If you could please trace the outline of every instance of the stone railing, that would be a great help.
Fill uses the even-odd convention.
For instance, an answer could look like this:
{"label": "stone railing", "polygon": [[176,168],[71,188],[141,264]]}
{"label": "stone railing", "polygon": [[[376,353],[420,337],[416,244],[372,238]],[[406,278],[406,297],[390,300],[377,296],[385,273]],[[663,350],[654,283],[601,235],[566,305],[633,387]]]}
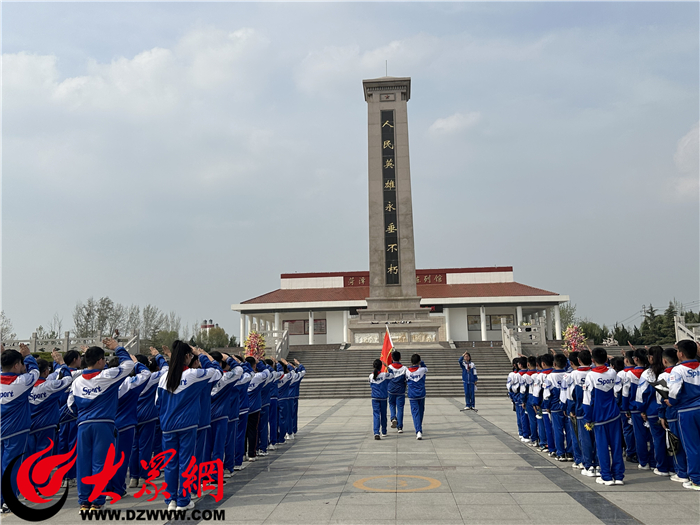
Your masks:
{"label": "stone railing", "polygon": [[[5,348],[19,350],[20,344],[24,343],[28,345],[31,353],[43,351],[49,352],[56,348],[63,352],[74,350],[80,351],[81,346],[102,346],[102,342],[103,336],[99,334],[89,337],[71,337],[69,332],[65,332],[63,338],[42,339],[38,337],[35,331],[29,339],[18,339],[3,341]],[[140,353],[141,345],[138,330],[135,335],[130,337],[118,337],[117,340],[124,348],[132,354],[136,354]]]}
{"label": "stone railing", "polygon": [[504,350],[511,361],[521,354],[521,344],[514,334],[515,330],[507,327],[507,318],[501,318],[501,326],[503,346]]}
{"label": "stone railing", "polygon": [[274,354],[276,359],[286,359],[289,352],[289,335],[288,330],[272,330],[268,331],[264,331],[258,332],[266,338],[266,342],[274,344]]}
{"label": "stone railing", "polygon": [[674,316],[675,334],[676,341],[687,339],[695,341],[700,343],[700,334],[698,331],[698,324],[686,325],[683,318],[679,316]]}

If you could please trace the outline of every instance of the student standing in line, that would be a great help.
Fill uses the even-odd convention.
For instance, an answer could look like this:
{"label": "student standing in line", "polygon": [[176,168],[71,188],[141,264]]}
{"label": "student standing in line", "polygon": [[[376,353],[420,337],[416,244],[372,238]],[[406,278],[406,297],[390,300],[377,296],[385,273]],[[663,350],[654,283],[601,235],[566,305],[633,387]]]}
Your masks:
{"label": "student standing in line", "polygon": [[[31,356],[28,345],[20,344],[20,352],[10,349],[4,351],[1,355],[2,373],[0,377],[0,452],[2,473],[3,477],[10,462],[17,456],[24,454],[31,425],[31,410],[29,400],[29,395],[40,375],[36,359]],[[18,496],[17,481],[17,474],[22,458],[15,463],[11,479],[13,492]],[[2,513],[11,512],[4,502],[4,496],[2,496]]]}
{"label": "student standing in line", "polygon": [[[538,444],[540,440],[539,437],[535,406],[535,398],[529,394],[533,389],[533,384],[534,380],[533,375],[537,373],[536,367],[537,361],[535,356],[530,356],[525,359],[527,359],[527,370],[521,378],[521,387],[522,405],[527,415],[530,431],[530,442]],[[547,438],[542,436],[543,440]]]}
{"label": "student standing in line", "polygon": [[[551,427],[551,417],[548,409],[549,401],[544,399],[544,383],[546,376],[552,371],[544,365],[542,361],[543,356],[536,356],[536,371],[532,376],[532,384],[529,390],[528,398],[531,400],[535,413],[539,438],[539,442],[533,442],[528,445],[537,448],[538,446],[540,451],[549,450],[552,456],[555,449],[552,431],[548,433],[545,422],[547,419]],[[550,433],[552,436],[551,445],[549,437]]]}
{"label": "student standing in line", "polygon": [[290,397],[290,387],[295,374],[292,366],[291,368],[286,360],[281,359],[277,366],[277,370],[283,374],[278,381],[279,399],[279,432],[278,443],[284,444],[286,439],[291,439],[290,430],[292,426],[291,420],[292,406],[292,401]]}
{"label": "student standing in line", "polygon": [[[70,386],[63,393],[59,403],[60,410],[58,436],[58,443],[57,454],[64,455],[74,448],[77,442],[77,416],[70,411],[67,406],[67,402],[70,392]],[[62,357],[58,351],[51,352],[54,359],[54,371],[60,367],[64,367],[70,372],[74,379],[80,375],[81,361],[81,356],[79,352],[75,350],[70,350]],[[77,486],[76,475],[76,465],[74,464],[66,473],[62,484],[62,488],[70,486]]]}
{"label": "student standing in line", "polygon": [[[158,413],[155,403],[155,398],[160,378],[167,373],[169,367],[165,359],[156,348],[150,346],[151,362],[141,355],[136,356],[138,361],[149,368],[151,375],[146,385],[139,396],[137,403],[137,424],[135,428],[134,439],[129,467],[130,479],[129,488],[135,488],[139,486],[140,480],[146,480],[148,476],[148,469],[141,464],[142,459],[148,465],[152,457],[154,445],[156,423],[158,419]],[[166,355],[170,355],[170,348],[164,347],[167,351]]]}
{"label": "student standing in line", "polygon": [[652,473],[661,476],[670,476],[669,470],[670,464],[666,452],[666,433],[660,423],[658,414],[659,406],[656,400],[656,393],[650,383],[655,382],[664,371],[663,361],[663,349],[659,346],[653,346],[648,350],[650,366],[642,373],[637,390],[635,400],[641,416],[644,421],[648,426],[652,437],[653,451],[656,467]]}
{"label": "student standing in line", "polygon": [[225,476],[230,477],[233,471],[239,471],[243,469],[243,461],[245,454],[245,441],[247,426],[249,406],[248,387],[253,375],[253,370],[249,363],[242,359],[241,356],[235,356],[241,363],[243,374],[241,378],[235,385],[237,402],[232,403],[231,413],[232,415],[229,420],[229,435],[227,439],[225,458]]}
{"label": "student standing in line", "polygon": [[638,467],[641,470],[649,470],[656,467],[654,459],[652,440],[651,434],[649,429],[642,417],[636,401],[636,395],[641,376],[648,366],[648,360],[646,350],[642,349],[635,349],[634,356],[635,367],[628,375],[629,381],[628,385],[624,386],[622,391],[623,399],[623,408],[631,418],[634,432],[636,446],[637,456],[639,462]]}
{"label": "student standing in line", "polygon": [[73,381],[67,405],[78,416],[77,459],[78,497],[81,513],[100,510],[105,501],[105,495],[100,495],[90,504],[89,497],[92,491],[91,487],[81,481],[86,477],[102,472],[109,448],[117,445],[117,429],[115,424],[118,402],[119,388],[134,368],[136,359],[131,355],[112,338],[103,339],[104,346],[108,349],[114,351],[119,363],[118,366],[105,369],[105,353],[102,348],[95,346],[88,348],[85,354],[86,369]]}
{"label": "student standing in line", "polygon": [[[166,501],[169,510],[186,510],[194,507],[189,491],[185,490],[187,479],[184,475],[191,457],[195,455],[196,437],[199,419],[200,395],[208,388],[208,384],[217,382],[222,376],[221,371],[212,361],[209,355],[201,349],[192,347],[177,339],[172,346],[172,355],[169,370],[160,380],[156,397],[156,402],[159,408],[164,450],[174,449],[177,453],[166,465],[164,474],[170,496]],[[196,355],[202,368],[192,369],[188,365]]]}
{"label": "student standing in line", "polygon": [[594,348],[592,352],[592,359],[595,365],[586,376],[583,401],[585,426],[594,430],[597,454],[601,470],[601,478],[596,478],[596,482],[607,486],[616,485],[624,485],[624,477],[625,467],[622,455],[622,441],[620,420],[620,411],[617,405],[614,394],[614,388],[619,379],[616,372],[605,365],[608,357],[605,348]]}
{"label": "student standing in line", "polygon": [[29,456],[48,447],[53,443],[53,447],[47,455],[55,455],[57,451],[56,429],[60,419],[60,402],[64,395],[64,391],[71,385],[73,378],[69,370],[59,367],[58,372],[50,373],[51,364],[40,358],[37,362],[40,376],[31,390],[29,397],[31,412],[31,426],[28,438],[25,456]]}
{"label": "student standing in line", "polygon": [[700,364],[697,360],[698,346],[694,341],[684,340],[676,342],[677,355],[680,363],[674,367],[670,373],[668,382],[669,390],[669,397],[665,402],[667,406],[676,408],[678,415],[678,422],[681,442],[686,453],[687,463],[687,470],[689,481],[683,483],[683,487],[693,490],[700,491]]}
{"label": "student standing in line", "polygon": [[527,396],[527,385],[525,381],[525,375],[527,372],[527,357],[519,357],[517,360],[518,371],[517,372],[517,381],[514,381],[513,387],[515,400],[517,409],[516,413],[517,414],[521,422],[522,433],[521,442],[526,443],[530,443],[530,427],[528,417],[525,409]]}
{"label": "student standing in line", "polygon": [[622,422],[623,435],[625,443],[625,449],[626,461],[633,463],[638,463],[635,438],[631,417],[625,410],[624,406],[625,402],[624,397],[624,392],[630,390],[630,374],[634,367],[634,350],[626,351],[623,359],[624,367],[618,374],[621,380],[621,386],[619,394],[620,407],[623,413],[621,418]]}
{"label": "student standing in line", "polygon": [[507,378],[506,387],[507,393],[513,404],[516,414],[516,420],[518,431],[518,436],[522,441],[523,435],[522,423],[520,415],[520,405],[517,401],[516,396],[516,391],[519,379],[517,360],[519,359],[515,357],[512,361],[512,369]]}
{"label": "student standing in line", "polygon": [[291,435],[293,440],[298,430],[298,410],[300,391],[300,384],[306,373],[305,367],[296,359],[293,360],[296,366],[295,370],[295,374],[290,387],[290,396],[292,403],[292,413],[291,415],[292,423]]}
{"label": "student standing in line", "polygon": [[394,375],[389,381],[388,392],[388,397],[391,424],[391,428],[397,428],[397,433],[403,433],[403,428],[404,412],[406,392],[406,375],[405,377],[406,368],[400,363],[401,355],[399,351],[392,351],[392,364],[389,366],[393,369]]}
{"label": "student standing in line", "polygon": [[411,357],[411,366],[406,370],[405,374],[407,378],[407,392],[411,408],[411,411],[417,440],[422,440],[422,423],[424,415],[426,390],[425,389],[425,381],[428,368],[421,359],[419,354],[413,354]]}
{"label": "student standing in line", "polygon": [[563,354],[553,355],[554,367],[546,377],[544,389],[544,396],[548,401],[548,410],[551,416],[551,420],[553,428],[557,461],[567,461],[567,453],[565,439],[566,417],[565,408],[561,401],[561,392],[563,377],[566,372],[567,360]]}
{"label": "student standing in line", "polygon": [[265,360],[261,360],[260,362],[270,374],[261,388],[261,396],[262,402],[261,406],[260,419],[258,425],[258,433],[257,454],[263,456],[268,456],[268,448],[270,441],[270,417],[271,399],[273,386],[278,378],[277,373]]}
{"label": "student standing in line", "polygon": [[262,388],[270,377],[270,373],[263,362],[259,362],[253,357],[249,356],[245,359],[256,372],[248,386],[249,408],[246,435],[246,449],[249,461],[256,461],[257,457],[258,435],[258,427],[262,405]]}
{"label": "student standing in line", "polygon": [[[138,421],[138,402],[140,395],[148,384],[151,374],[149,367],[137,358],[139,357],[148,363],[146,356],[135,356],[135,366],[130,375],[119,387],[117,413],[115,420],[115,425],[118,431],[116,458],[120,458],[124,454],[124,461],[112,478],[108,490],[122,496],[126,496],[126,477],[132,454],[135,432]],[[110,367],[118,367],[120,362],[116,358],[110,361]]]}
{"label": "student standing in line", "polygon": [[[211,402],[210,441],[211,460],[218,460],[225,461],[226,453],[226,445],[229,435],[229,422],[232,411],[232,406],[235,400],[235,406],[236,419],[238,415],[238,406],[235,385],[242,377],[243,371],[236,359],[220,352],[214,351],[210,354],[224,372],[222,376],[212,389],[210,396]],[[234,465],[234,452],[231,451],[230,468],[226,470],[224,462],[224,477],[231,477]]]}
{"label": "student standing in line", "polygon": [[[678,423],[678,412],[676,407],[667,405],[661,395],[657,391],[656,395],[659,406],[659,420],[664,429],[668,430],[680,439],[680,431]],[[675,473],[669,478],[675,482],[687,483],[689,481],[687,470],[687,460],[685,451],[681,445],[673,456],[673,462]],[[668,386],[670,379],[670,375],[673,369],[678,363],[677,351],[672,348],[668,348],[663,351],[663,361],[665,368],[664,372],[659,376],[659,381],[664,380]]]}
{"label": "student standing in line", "polygon": [[475,366],[471,359],[469,352],[465,352],[459,359],[459,363],[462,371],[462,378],[465,395],[465,406],[464,410],[475,410],[475,393],[477,386],[478,379]]}
{"label": "student standing in line", "polygon": [[269,423],[269,450],[275,450],[279,439],[279,381],[283,374],[283,372],[277,370],[277,365],[275,360],[271,359],[266,359],[265,361],[271,371],[274,375],[274,379],[272,383],[270,398]]}
{"label": "student standing in line", "polygon": [[580,471],[583,467],[583,459],[579,441],[575,428],[578,427],[574,424],[575,418],[575,414],[574,403],[570,394],[575,388],[573,382],[573,374],[579,367],[578,352],[574,351],[569,353],[568,365],[565,373],[563,374],[560,392],[560,400],[562,404],[564,415],[565,431],[567,442],[567,446],[573,450],[573,463],[572,468],[576,469]]}
{"label": "student standing in line", "polygon": [[594,444],[593,431],[586,429],[584,418],[585,414],[583,405],[584,389],[586,378],[591,369],[592,361],[591,351],[584,350],[578,353],[578,360],[579,366],[572,374],[573,391],[572,392],[574,411],[576,417],[578,430],[578,436],[581,449],[583,465],[581,471],[582,476],[595,477],[600,474]]}

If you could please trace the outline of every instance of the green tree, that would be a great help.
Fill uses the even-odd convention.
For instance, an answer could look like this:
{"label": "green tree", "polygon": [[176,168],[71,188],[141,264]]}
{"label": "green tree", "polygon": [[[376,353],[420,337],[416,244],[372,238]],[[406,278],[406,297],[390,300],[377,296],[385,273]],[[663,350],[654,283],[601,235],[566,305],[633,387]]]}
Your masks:
{"label": "green tree", "polygon": [[179,338],[177,331],[161,330],[156,333],[153,341],[151,345],[160,350],[163,345],[164,345],[170,348],[172,347],[173,342]]}
{"label": "green tree", "polygon": [[209,331],[203,330],[198,333],[195,338],[195,344],[206,351],[216,348],[228,347],[230,339],[223,328],[216,327],[208,330]]}
{"label": "green tree", "polygon": [[622,324],[618,324],[616,323],[613,328],[612,335],[615,340],[617,340],[620,346],[627,346],[628,342],[632,342],[631,339],[632,336],[627,328]]}
{"label": "green tree", "polygon": [[[561,324],[564,330],[568,326],[576,323],[576,305],[569,302],[567,302],[560,305],[560,314]],[[553,311],[552,313],[552,319],[553,317]]]}
{"label": "green tree", "polygon": [[230,338],[228,345],[230,347],[234,347],[232,348],[239,347],[239,344],[236,336],[235,335],[231,335]]}
{"label": "green tree", "polygon": [[593,339],[594,344],[598,345],[602,343],[605,338],[609,337],[610,333],[606,326],[602,327],[595,323],[587,319],[577,323],[585,335],[589,339]]}

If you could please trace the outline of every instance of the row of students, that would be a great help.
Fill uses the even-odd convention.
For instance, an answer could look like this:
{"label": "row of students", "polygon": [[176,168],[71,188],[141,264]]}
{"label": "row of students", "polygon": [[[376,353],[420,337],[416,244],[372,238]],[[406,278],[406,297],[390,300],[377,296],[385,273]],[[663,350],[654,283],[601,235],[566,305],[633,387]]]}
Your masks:
{"label": "row of students", "polygon": [[[624,357],[610,358],[604,348],[569,353],[568,359],[562,354],[513,359],[513,370],[508,376],[507,389],[514,406],[520,440],[562,461],[572,460],[583,476],[598,477],[597,483],[610,486],[624,484],[624,456],[643,470],[654,469],[654,474],[682,483],[685,488],[700,490],[700,373],[697,357],[698,345],[692,341],[679,341],[674,349],[651,348],[647,351],[640,349],[626,352]],[[675,443],[674,435],[680,441],[667,452],[667,443]]]}
{"label": "row of students", "polygon": [[[156,348],[151,348],[151,360],[143,356],[132,356],[113,339],[104,339],[103,344],[116,355],[108,364],[103,349],[98,347],[85,348],[84,356],[69,350],[62,359],[59,352],[54,352],[54,372],[48,362],[34,359],[25,344],[20,351],[2,351],[2,412],[1,416],[2,472],[17,455],[27,456],[58,442],[55,452],[65,453],[77,446],[76,470],[67,473],[66,485],[77,476],[80,511],[97,510],[106,502],[104,494],[89,504],[90,488],[81,479],[102,472],[110,445],[115,445],[117,458],[124,454],[125,460],[110,481],[107,490],[122,495],[126,493],[127,470],[131,476],[130,488],[136,487],[149,475],[142,462],[148,464],[152,456],[165,449],[175,449],[179,454],[166,466],[165,477],[170,487],[181,487],[167,503],[170,509],[191,507],[190,496],[182,488],[182,474],[193,454],[199,462],[222,458],[227,478],[240,469],[245,455],[252,461],[286,439],[293,439],[297,429],[299,384],[305,373],[304,367],[295,360],[296,368],[284,360],[259,362],[251,357],[245,359],[216,352],[210,354],[176,340],[172,352],[164,346],[164,353],[171,357],[169,364]],[[9,511],[3,500],[3,512]]]}
{"label": "row of students", "polygon": [[[408,368],[400,363],[401,355],[397,350],[391,353],[392,363],[383,363],[380,358],[373,361],[373,371],[369,376],[372,398],[374,439],[379,440],[387,435],[387,407],[389,403],[391,418],[391,428],[397,428],[397,433],[403,433],[403,413],[406,395],[408,396],[417,440],[422,440],[422,424],[425,407],[425,381],[428,368],[421,359],[420,354],[412,354],[411,359],[411,364]],[[380,371],[386,366],[386,371]]]}

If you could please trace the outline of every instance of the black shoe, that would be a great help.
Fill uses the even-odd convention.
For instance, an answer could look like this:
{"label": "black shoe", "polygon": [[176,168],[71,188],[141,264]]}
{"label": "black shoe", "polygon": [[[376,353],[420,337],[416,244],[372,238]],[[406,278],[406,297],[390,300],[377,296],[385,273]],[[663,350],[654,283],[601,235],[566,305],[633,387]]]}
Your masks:
{"label": "black shoe", "polygon": [[629,462],[632,463],[639,463],[637,456],[635,455],[629,456],[625,459]]}
{"label": "black shoe", "polygon": [[567,460],[568,459],[564,456],[558,456],[557,455],[556,460],[562,462],[566,462]]}
{"label": "black shoe", "polygon": [[565,454],[567,461],[573,461],[573,454],[569,453]]}
{"label": "black shoe", "polygon": [[374,437],[375,440],[381,440],[381,438],[379,434],[375,434]]}
{"label": "black shoe", "polygon": [[392,419],[391,420],[391,428],[396,428],[397,426],[397,420],[398,419],[394,418]]}

